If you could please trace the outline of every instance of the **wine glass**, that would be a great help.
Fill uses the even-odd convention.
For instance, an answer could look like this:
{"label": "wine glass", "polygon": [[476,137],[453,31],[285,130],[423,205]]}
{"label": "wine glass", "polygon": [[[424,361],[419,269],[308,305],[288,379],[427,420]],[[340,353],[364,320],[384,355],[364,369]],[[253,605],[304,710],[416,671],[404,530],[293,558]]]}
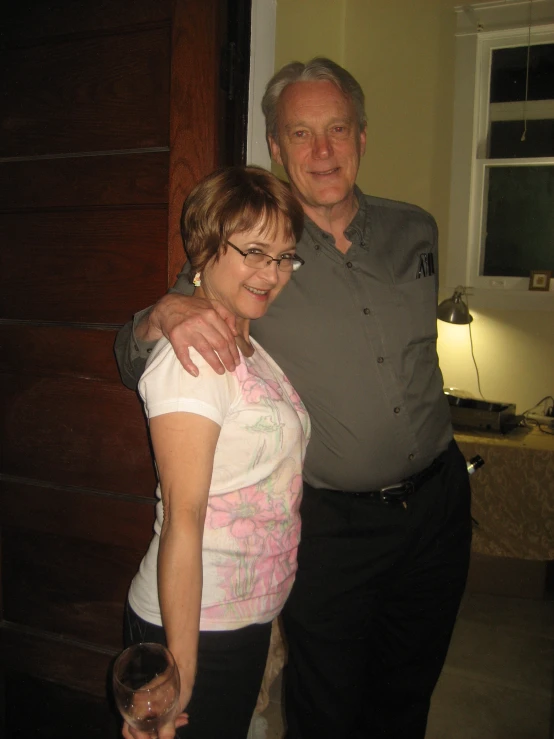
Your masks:
{"label": "wine glass", "polygon": [[178,704],[180,689],[179,674],[172,654],[167,648],[160,644],[144,642],[129,647],[118,656],[113,668],[113,690],[116,703],[121,714],[131,727],[155,736],[160,728],[174,720],[179,710]]}

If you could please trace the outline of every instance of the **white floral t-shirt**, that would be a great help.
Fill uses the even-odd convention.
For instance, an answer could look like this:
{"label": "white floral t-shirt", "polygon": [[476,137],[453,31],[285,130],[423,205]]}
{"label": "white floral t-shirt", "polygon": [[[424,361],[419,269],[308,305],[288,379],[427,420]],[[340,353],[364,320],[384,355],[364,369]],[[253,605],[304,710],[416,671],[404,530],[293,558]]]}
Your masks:
{"label": "white floral t-shirt", "polygon": [[[191,377],[181,366],[167,340],[161,339],[153,351],[138,387],[149,418],[176,411],[189,412],[208,417],[221,426],[215,454],[203,539],[203,585],[200,630],[227,630],[272,620],[281,610],[292,586],[296,570],[296,557],[300,534],[299,506],[302,487],[302,466],[310,431],[310,421],[305,407],[282,371],[261,346],[252,340],[255,350],[252,358],[241,356],[241,363],[233,373],[218,374],[191,348],[191,357],[200,370],[199,378]],[[163,510],[160,500],[157,505],[153,540],[130,587],[129,602],[134,611],[148,622],[162,626],[157,589],[157,557]],[[187,583],[175,583],[175,587],[187,587]]]}

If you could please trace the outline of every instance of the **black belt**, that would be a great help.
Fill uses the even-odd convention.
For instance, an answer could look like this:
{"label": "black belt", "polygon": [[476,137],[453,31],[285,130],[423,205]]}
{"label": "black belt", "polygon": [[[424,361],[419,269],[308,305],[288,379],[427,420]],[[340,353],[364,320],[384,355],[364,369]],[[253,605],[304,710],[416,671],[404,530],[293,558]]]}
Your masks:
{"label": "black belt", "polygon": [[347,491],[339,491],[356,497],[370,497],[377,498],[384,503],[398,503],[402,504],[426,482],[437,474],[444,464],[448,450],[442,453],[425,469],[396,484],[386,486],[378,490],[370,491],[353,492]]}

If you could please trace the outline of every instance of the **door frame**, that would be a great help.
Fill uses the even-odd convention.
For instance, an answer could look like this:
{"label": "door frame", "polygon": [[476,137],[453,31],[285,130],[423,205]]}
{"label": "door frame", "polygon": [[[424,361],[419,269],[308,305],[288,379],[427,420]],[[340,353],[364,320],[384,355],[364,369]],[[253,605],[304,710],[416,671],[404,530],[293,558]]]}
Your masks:
{"label": "door frame", "polygon": [[277,4],[275,0],[252,0],[251,17],[251,44],[248,117],[247,140],[247,163],[261,166],[267,169],[271,169],[271,162],[265,138],[265,123],[261,108],[261,102],[267,82],[271,77],[274,71]]}

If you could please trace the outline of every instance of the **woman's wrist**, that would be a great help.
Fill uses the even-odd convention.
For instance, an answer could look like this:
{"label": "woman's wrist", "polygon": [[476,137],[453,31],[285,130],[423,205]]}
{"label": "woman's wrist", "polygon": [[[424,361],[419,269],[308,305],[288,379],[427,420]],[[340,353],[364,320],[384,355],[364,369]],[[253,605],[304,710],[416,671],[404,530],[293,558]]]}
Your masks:
{"label": "woman's wrist", "polygon": [[193,660],[188,657],[181,657],[179,654],[172,651],[173,656],[174,656],[179,676],[181,686],[188,685],[192,685],[194,682],[196,674],[196,659]]}
{"label": "woman's wrist", "polygon": [[189,703],[194,685],[196,670],[190,666],[179,670],[180,684],[180,711],[184,711]]}

